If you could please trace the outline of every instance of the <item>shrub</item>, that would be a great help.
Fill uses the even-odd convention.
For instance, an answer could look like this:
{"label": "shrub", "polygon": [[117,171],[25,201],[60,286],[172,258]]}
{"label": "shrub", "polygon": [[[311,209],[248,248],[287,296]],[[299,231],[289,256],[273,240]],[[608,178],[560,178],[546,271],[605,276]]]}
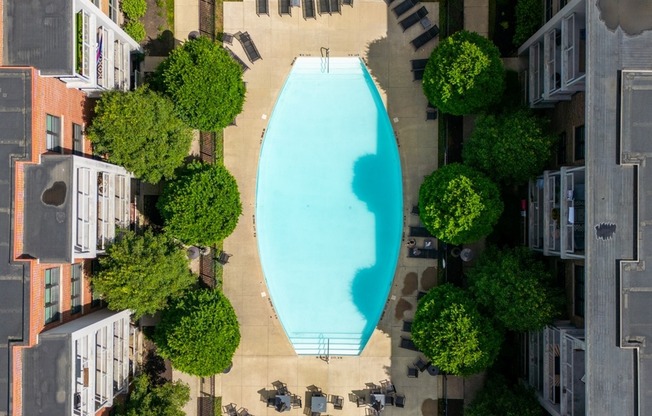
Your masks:
{"label": "shrub", "polygon": [[165,235],[155,235],[147,229],[141,236],[131,231],[124,231],[106,250],[106,256],[100,257],[100,271],[90,279],[94,290],[102,296],[112,310],[131,309],[136,319],[145,314],[152,314],[166,307],[170,298],[180,294],[198,280],[191,274],[185,252]]}
{"label": "shrub", "polygon": [[481,316],[474,302],[465,291],[450,284],[445,284],[432,289],[419,302],[414,318],[411,331],[414,343],[431,361],[443,371],[449,374],[467,376],[482,371],[492,365],[498,354],[502,340],[502,334],[492,326],[492,322]]}
{"label": "shrub", "polygon": [[426,228],[435,236],[442,241],[451,244],[461,244],[473,242],[489,234],[503,211],[503,206],[498,188],[492,181],[483,174],[469,167],[459,164],[449,164],[435,171],[430,175],[426,177],[420,188],[419,195],[419,209],[420,217]]}
{"label": "shrub", "polygon": [[187,292],[183,297],[179,298],[167,309],[163,311],[160,324],[156,328],[154,335],[154,340],[157,345],[160,355],[170,360],[175,368],[189,374],[205,377],[220,373],[230,365],[234,354],[240,342],[239,326],[235,312],[228,299],[218,290],[197,289]]}
{"label": "shrub", "polygon": [[109,162],[121,165],[142,179],[150,183],[156,183],[163,177],[169,178],[173,177],[175,169],[182,164],[188,153],[192,139],[191,130],[177,118],[172,103],[166,98],[144,88],[129,92],[109,91],[104,93],[95,108],[95,115],[88,130],[89,140],[93,143],[95,154],[108,154]]}
{"label": "shrub", "polygon": [[541,0],[518,0],[515,10],[515,17],[516,21],[515,26],[515,33],[513,39],[513,44],[518,47],[522,45],[531,36],[535,33],[542,24],[543,20],[543,6]]}
{"label": "shrub", "polygon": [[167,183],[157,205],[165,222],[165,230],[171,235],[189,245],[210,246],[218,243],[232,233],[236,226],[242,210],[237,183],[234,178],[224,166],[220,164],[211,165],[198,162],[193,162],[174,180]]}
{"label": "shrub", "polygon": [[507,250],[498,250],[489,246],[481,255],[475,267],[469,269],[468,274],[470,289],[480,304],[502,325],[507,329],[522,332],[539,330],[551,322],[557,313],[562,301],[558,294],[551,290],[552,277],[543,264],[535,259],[529,249],[521,247]]}
{"label": "shrub", "polygon": [[201,37],[185,42],[182,46],[173,50],[170,56],[158,67],[152,84],[171,98],[180,117],[191,127],[205,131],[218,131],[229,125],[242,110],[244,102],[245,86],[242,77],[242,69],[222,47],[206,38]]}
{"label": "shrub", "polygon": [[169,382],[159,385],[151,382],[147,375],[142,374],[135,377],[133,381],[133,389],[124,405],[118,407],[116,412],[118,416],[186,416],[183,407],[190,399],[190,389],[188,385],[180,381],[173,382]]}
{"label": "shrub", "polygon": [[137,42],[142,42],[146,37],[146,31],[144,25],[140,21],[136,20],[129,20],[123,27],[124,31],[132,38]]}
{"label": "shrub", "polygon": [[443,112],[458,115],[477,113],[496,103],[501,99],[504,88],[504,70],[498,49],[492,42],[476,33],[465,31],[460,31],[444,39],[435,49],[429,59],[425,69],[422,83],[424,92],[430,103],[434,104]]}
{"label": "shrub", "polygon": [[147,4],[146,0],[122,0],[120,3],[120,7],[124,14],[127,19],[134,21],[139,19],[145,15],[147,8]]}
{"label": "shrub", "polygon": [[544,414],[533,390],[519,383],[512,386],[508,385],[507,381],[501,376],[491,372],[483,388],[478,393],[476,397],[464,412],[464,416],[543,416]]}
{"label": "shrub", "polygon": [[484,172],[495,180],[508,184],[517,184],[524,183],[541,172],[550,158],[552,147],[555,141],[553,137],[544,133],[543,124],[541,120],[526,110],[521,110],[498,115],[486,115],[478,118],[470,139],[465,145],[463,151],[463,158],[465,163]]}

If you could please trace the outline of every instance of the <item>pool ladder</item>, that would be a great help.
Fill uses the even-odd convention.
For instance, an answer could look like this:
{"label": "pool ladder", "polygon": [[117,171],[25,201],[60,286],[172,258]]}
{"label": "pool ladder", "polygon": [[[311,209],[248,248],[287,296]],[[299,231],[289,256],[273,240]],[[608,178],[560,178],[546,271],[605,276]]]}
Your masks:
{"label": "pool ladder", "polygon": [[330,347],[330,340],[329,338],[325,338],[326,344],[325,350],[325,354],[319,356],[319,358],[327,363],[329,363],[330,357],[329,353]]}
{"label": "pool ladder", "polygon": [[325,59],[325,65],[326,73],[329,73],[329,48],[323,47],[321,47],[320,52],[321,52],[322,60],[322,72],[324,72],[324,57]]}

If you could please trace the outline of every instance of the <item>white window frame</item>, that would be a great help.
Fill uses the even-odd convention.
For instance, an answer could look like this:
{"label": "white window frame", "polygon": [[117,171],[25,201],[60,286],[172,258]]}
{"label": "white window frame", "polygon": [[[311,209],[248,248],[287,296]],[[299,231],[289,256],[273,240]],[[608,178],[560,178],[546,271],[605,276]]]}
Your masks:
{"label": "white window frame", "polygon": [[[60,295],[61,287],[61,270],[58,266],[54,268],[49,268],[44,271],[44,322],[46,325],[60,320],[60,309],[61,305],[60,301],[61,297]],[[56,277],[56,282],[53,281]]]}

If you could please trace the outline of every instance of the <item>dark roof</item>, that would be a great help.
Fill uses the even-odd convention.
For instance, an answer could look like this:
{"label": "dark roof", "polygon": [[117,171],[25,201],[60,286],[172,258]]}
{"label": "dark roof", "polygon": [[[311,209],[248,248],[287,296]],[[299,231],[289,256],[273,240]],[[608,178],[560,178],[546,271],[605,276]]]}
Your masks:
{"label": "dark roof", "polygon": [[63,416],[71,414],[70,410],[72,406],[71,399],[72,368],[71,355],[71,337],[67,334],[59,334],[55,336],[43,337],[36,346],[24,350],[23,355],[23,415],[59,415]]}
{"label": "dark roof", "polygon": [[[625,25],[625,30],[631,30],[631,14],[619,13],[619,5],[601,12],[597,2],[587,0],[587,14],[586,155],[586,191],[592,208],[586,211],[587,240],[586,271],[586,414],[652,415],[652,391],[649,387],[652,380],[652,291],[652,227],[652,196],[649,191],[652,169],[652,130],[649,113],[652,103],[652,93],[644,88],[652,87],[652,78],[645,72],[628,75],[623,70],[652,70],[652,32],[648,31],[641,34],[627,35],[617,25]],[[634,13],[648,17],[652,12],[652,3],[639,3]]]}
{"label": "dark roof", "polygon": [[73,40],[74,26],[72,10],[73,1],[67,0],[4,0],[3,5],[4,42],[3,47],[3,64],[8,65],[18,65],[33,66],[40,70],[43,75],[61,75],[74,73],[73,63],[74,59]]}
{"label": "dark roof", "polygon": [[24,217],[24,253],[47,263],[72,262],[72,215],[73,193],[72,170],[73,160],[71,155],[42,155],[40,165],[26,165],[25,170],[25,182],[24,205],[30,208],[25,210]]}
{"label": "dark roof", "polygon": [[29,158],[31,153],[31,93],[32,85],[31,70],[13,69],[0,69],[0,89],[3,93],[0,97],[0,157],[0,219],[0,396],[0,414],[8,414],[10,398],[9,384],[12,379],[10,345],[27,338],[29,317],[29,278],[30,272],[29,263],[15,263],[11,261],[13,255],[12,222],[13,208],[12,204],[14,192],[13,185],[14,159]]}

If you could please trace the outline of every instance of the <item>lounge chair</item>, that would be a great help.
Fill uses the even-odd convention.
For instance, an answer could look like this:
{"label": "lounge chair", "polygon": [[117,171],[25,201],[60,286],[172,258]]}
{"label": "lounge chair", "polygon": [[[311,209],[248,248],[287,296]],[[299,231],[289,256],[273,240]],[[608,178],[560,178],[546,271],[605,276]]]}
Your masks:
{"label": "lounge chair", "polygon": [[263,14],[269,15],[269,0],[256,0],[256,13],[259,17],[262,13]]}
{"label": "lounge chair", "polygon": [[404,32],[409,28],[421,21],[428,13],[428,10],[423,6],[415,12],[409,15],[404,19],[399,22],[399,23],[402,28]]}
{"label": "lounge chair", "polygon": [[411,332],[411,329],[412,321],[405,321],[404,319],[402,329],[403,332]]}
{"label": "lounge chair", "polygon": [[395,398],[393,393],[391,394],[386,395],[385,400],[385,406],[394,406],[394,404]]}
{"label": "lounge chair", "polygon": [[404,1],[400,3],[396,6],[393,9],[393,13],[394,12],[397,18],[409,11],[410,9],[419,3],[419,0],[404,0]]}
{"label": "lounge chair", "polygon": [[232,58],[239,64],[242,69],[243,73],[250,69],[243,60],[236,55],[232,50],[227,47],[224,47]]}
{"label": "lounge chair", "polygon": [[417,360],[414,364],[414,367],[418,369],[421,372],[425,371],[428,367],[430,364],[431,363],[426,361],[420,357],[419,356]]}
{"label": "lounge chair", "polygon": [[438,250],[434,249],[427,249],[415,247],[408,249],[408,257],[411,258],[436,259],[438,258]]}
{"label": "lounge chair", "polygon": [[411,339],[402,337],[399,346],[402,348],[414,351],[419,351]]}
{"label": "lounge chair", "polygon": [[411,63],[411,71],[413,71],[424,70],[426,66],[429,59],[416,59],[410,61]]}
{"label": "lounge chair", "polygon": [[434,237],[425,227],[415,226],[410,226],[409,229],[409,236],[412,237],[427,237],[434,238]]}
{"label": "lounge chair", "polygon": [[428,106],[426,109],[426,120],[436,120],[438,116],[438,110],[436,107],[429,105]]}
{"label": "lounge chair", "polygon": [[405,407],[405,401],[406,399],[404,395],[397,395],[395,401],[395,403],[396,407],[403,408]]}
{"label": "lounge chair", "polygon": [[419,372],[417,368],[412,366],[408,366],[407,377],[410,378],[418,378]]}
{"label": "lounge chair", "polygon": [[315,6],[315,0],[302,0],[303,5],[302,10],[304,20],[305,19],[311,18],[316,19]]}
{"label": "lounge chair", "polygon": [[294,408],[302,408],[302,401],[301,397],[296,395],[292,395],[291,400],[291,407]]}
{"label": "lounge chair", "polygon": [[433,26],[411,41],[411,43],[416,51],[422,47],[431,40],[437,37],[438,33],[439,33],[439,29],[437,25],[433,25]]}
{"label": "lounge chair", "polygon": [[278,3],[279,15],[283,16],[284,15],[290,15],[291,17],[291,0],[279,0]]}
{"label": "lounge chair", "polygon": [[330,0],[319,0],[318,7],[319,5],[318,13],[321,15],[326,13],[331,14],[330,7]]}
{"label": "lounge chair", "polygon": [[330,13],[336,12],[340,14],[341,14],[341,0],[330,0]]}
{"label": "lounge chair", "polygon": [[262,58],[251,38],[248,32],[237,32],[234,36],[241,44],[247,56],[251,63],[253,63],[257,60],[262,59]]}

